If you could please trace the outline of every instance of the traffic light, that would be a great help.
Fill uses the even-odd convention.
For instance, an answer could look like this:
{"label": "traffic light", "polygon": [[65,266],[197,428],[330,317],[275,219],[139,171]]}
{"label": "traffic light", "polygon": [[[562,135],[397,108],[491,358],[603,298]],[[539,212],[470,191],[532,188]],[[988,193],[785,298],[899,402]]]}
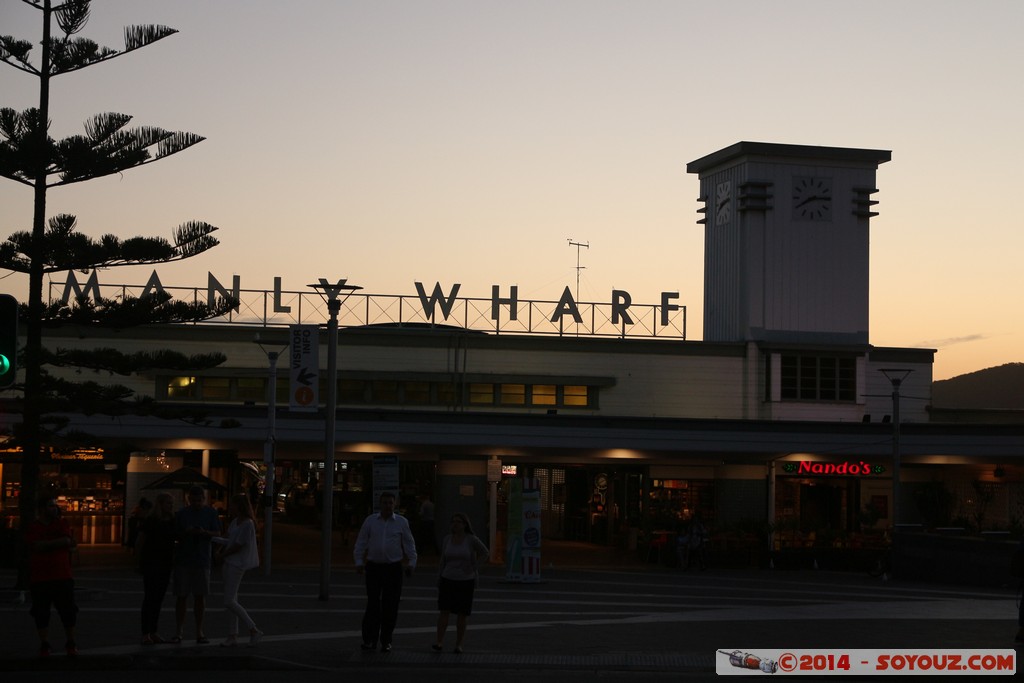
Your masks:
{"label": "traffic light", "polygon": [[0,296],[0,389],[7,388],[14,384],[16,375],[18,342],[17,332],[18,314],[18,301],[12,296],[4,294]]}

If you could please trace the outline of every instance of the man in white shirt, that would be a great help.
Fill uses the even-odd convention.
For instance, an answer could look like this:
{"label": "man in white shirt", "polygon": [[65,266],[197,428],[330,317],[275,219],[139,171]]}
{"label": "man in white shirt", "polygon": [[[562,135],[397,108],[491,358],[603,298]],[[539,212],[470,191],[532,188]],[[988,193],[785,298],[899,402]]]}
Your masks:
{"label": "man in white shirt", "polygon": [[403,582],[403,574],[411,577],[416,565],[417,557],[415,542],[407,519],[394,512],[395,496],[392,492],[383,492],[380,497],[380,512],[367,517],[363,522],[354,547],[354,559],[357,573],[365,574],[367,604],[362,623],[363,642],[361,648],[367,651],[374,650],[379,640],[382,652],[390,652],[392,645],[392,636],[396,623]]}

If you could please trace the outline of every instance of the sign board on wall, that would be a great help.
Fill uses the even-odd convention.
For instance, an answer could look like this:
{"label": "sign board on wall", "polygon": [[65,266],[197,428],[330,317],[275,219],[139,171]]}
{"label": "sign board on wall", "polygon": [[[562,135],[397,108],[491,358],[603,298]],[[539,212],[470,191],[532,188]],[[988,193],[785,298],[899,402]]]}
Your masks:
{"label": "sign board on wall", "polygon": [[397,455],[374,455],[373,460],[372,472],[373,490],[373,511],[379,511],[379,503],[381,494],[389,492],[395,495],[397,504],[399,493],[399,460]]}
{"label": "sign board on wall", "polygon": [[495,483],[501,481],[502,475],[502,461],[499,459],[493,458],[487,461],[487,478],[489,483]]}
{"label": "sign board on wall", "polygon": [[854,477],[885,474],[888,470],[884,465],[862,461],[821,462],[801,460],[794,462],[783,462],[781,471],[785,474],[829,476],[850,476]]}

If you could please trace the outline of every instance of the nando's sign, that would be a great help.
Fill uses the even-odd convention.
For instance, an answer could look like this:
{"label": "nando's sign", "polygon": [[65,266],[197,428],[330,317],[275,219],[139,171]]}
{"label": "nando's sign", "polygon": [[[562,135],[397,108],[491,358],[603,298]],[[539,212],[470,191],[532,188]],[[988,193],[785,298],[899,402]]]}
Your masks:
{"label": "nando's sign", "polygon": [[[446,293],[438,281],[429,294],[422,282],[414,282],[416,294],[411,296],[402,295],[358,294],[382,302],[386,300],[407,302],[397,307],[403,319],[385,321],[398,323],[421,322],[458,324],[471,329],[548,333],[560,331],[566,324],[579,326],[572,331],[598,335],[661,336],[685,339],[685,306],[677,304],[679,292],[662,291],[659,304],[635,304],[628,290],[612,289],[609,301],[600,303],[577,302],[569,286],[565,286],[558,301],[520,300],[517,286],[492,285],[490,298],[459,297],[461,284],[454,283]],[[291,303],[297,297],[317,296],[310,291],[283,291],[281,277],[274,277],[274,290],[242,290],[239,276],[235,275],[230,288],[224,286],[212,273],[208,273],[206,292],[207,302],[212,304],[219,299],[231,298],[241,303],[234,309],[260,310],[265,323],[276,322],[278,317],[294,316]],[[60,298],[65,304],[73,298],[101,299],[101,286],[97,272],[93,270],[85,284],[79,282],[74,271],[69,271]],[[184,290],[194,299],[202,288],[165,287],[154,270],[145,286],[110,285],[121,291],[135,288],[139,297],[159,293],[175,294],[170,290]],[[247,296],[263,298],[266,306],[246,305]],[[342,322],[349,325],[372,324],[380,319]],[[388,306],[384,303],[373,309],[386,310]],[[331,284],[321,278],[321,285],[330,288]]]}
{"label": "nando's sign", "polygon": [[845,461],[838,463],[810,461],[799,461],[795,462],[786,462],[782,464],[784,474],[827,476],[861,476],[880,475],[886,472],[885,465],[873,464],[862,461]]}

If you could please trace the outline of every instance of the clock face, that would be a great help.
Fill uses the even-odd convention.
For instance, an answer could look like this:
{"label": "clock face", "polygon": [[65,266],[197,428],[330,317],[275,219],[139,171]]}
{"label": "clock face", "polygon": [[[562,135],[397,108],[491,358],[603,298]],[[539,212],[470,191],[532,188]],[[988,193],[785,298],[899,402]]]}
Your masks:
{"label": "clock face", "polygon": [[728,222],[732,218],[731,181],[725,181],[717,185],[715,195],[715,220],[717,226]]}
{"label": "clock face", "polygon": [[832,182],[831,178],[807,177],[793,177],[793,217],[799,220],[830,221],[832,217]]}

